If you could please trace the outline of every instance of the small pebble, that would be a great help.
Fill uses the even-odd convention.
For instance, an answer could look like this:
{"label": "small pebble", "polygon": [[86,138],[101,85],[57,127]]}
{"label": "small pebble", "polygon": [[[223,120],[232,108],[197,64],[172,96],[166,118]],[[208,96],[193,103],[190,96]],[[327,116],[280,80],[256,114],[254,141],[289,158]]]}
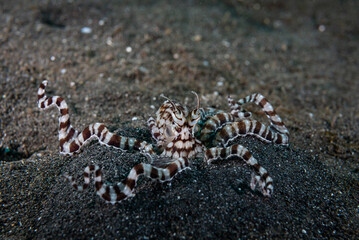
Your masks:
{"label": "small pebble", "polygon": [[112,38],[110,37],[109,36],[106,40],[106,44],[109,46],[112,46],[113,44]]}
{"label": "small pebble", "polygon": [[265,25],[269,25],[271,21],[269,18],[265,18],[264,21],[263,21]]}
{"label": "small pebble", "polygon": [[194,41],[198,42],[202,40],[202,36],[198,34],[194,36],[193,39]]}
{"label": "small pebble", "polygon": [[288,49],[288,48],[287,44],[282,44],[281,47],[282,52],[283,51],[287,51]]}
{"label": "small pebble", "polygon": [[280,20],[274,20],[273,25],[274,28],[276,29],[281,28],[283,24],[282,23]]}
{"label": "small pebble", "polygon": [[102,20],[99,20],[98,24],[101,26],[103,26],[105,24],[105,20],[104,19],[100,19]]}
{"label": "small pebble", "polygon": [[148,69],[142,66],[140,66],[139,69],[139,71],[143,73],[147,73],[148,71]]}
{"label": "small pebble", "polygon": [[164,34],[166,35],[170,35],[172,32],[172,30],[168,28],[166,30],[165,28]]}
{"label": "small pebble", "polygon": [[222,45],[226,47],[230,47],[230,43],[228,41],[224,40],[222,41]]}
{"label": "small pebble", "polygon": [[85,27],[81,28],[81,33],[86,34],[90,34],[92,31],[93,30],[89,27]]}
{"label": "small pebble", "polygon": [[318,29],[320,32],[324,32],[326,29],[325,25],[319,25]]}
{"label": "small pebble", "polygon": [[253,6],[253,9],[256,10],[260,10],[261,7],[259,3],[255,3]]}

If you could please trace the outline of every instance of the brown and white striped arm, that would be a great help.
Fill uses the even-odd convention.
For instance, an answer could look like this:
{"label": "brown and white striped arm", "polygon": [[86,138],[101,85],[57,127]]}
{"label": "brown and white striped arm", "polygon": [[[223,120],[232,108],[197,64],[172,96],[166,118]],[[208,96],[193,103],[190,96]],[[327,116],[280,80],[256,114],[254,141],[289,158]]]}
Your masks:
{"label": "brown and white striped arm", "polygon": [[226,113],[222,112],[213,116],[207,120],[203,126],[202,130],[200,131],[199,140],[205,143],[212,137],[213,137],[213,134],[224,126],[224,124],[231,122],[233,122],[235,119],[233,115],[229,113]]}
{"label": "brown and white striped arm", "polygon": [[252,115],[252,113],[245,110],[245,108],[244,110],[240,104],[236,103],[234,99],[229,96],[228,95],[227,102],[228,100],[228,104],[231,109],[231,114],[235,117],[239,119],[241,119],[250,118]]}
{"label": "brown and white striped arm", "polygon": [[252,175],[251,183],[250,185],[253,191],[257,184],[260,188],[264,196],[270,196],[273,192],[273,182],[272,178],[268,174],[267,170],[260,166],[258,162],[252,155],[247,148],[237,144],[224,148],[218,148],[216,147],[208,149],[205,153],[205,159],[208,164],[215,160],[224,160],[233,157],[235,157],[243,159],[247,165],[248,165],[254,170],[256,174]]}
{"label": "brown and white striped arm", "polygon": [[91,165],[85,168],[84,173],[84,181],[83,185],[78,185],[72,176],[65,175],[65,178],[71,182],[71,184],[76,190],[81,191],[85,189],[89,186],[90,180],[90,176],[93,171],[96,191],[99,196],[107,202],[113,204],[134,196],[134,190],[139,176],[143,175],[147,177],[153,179],[161,181],[159,182],[171,181],[174,176],[178,173],[184,170],[189,167],[189,162],[187,158],[179,158],[164,167],[156,167],[150,164],[141,163],[132,168],[129,174],[125,180],[114,185],[107,185],[103,180],[102,172],[99,166],[95,165]]}
{"label": "brown and white striped arm", "polygon": [[252,135],[261,140],[265,142],[272,142],[278,144],[288,146],[288,134],[283,134],[273,130],[269,125],[269,127],[255,120],[240,120],[242,121],[230,123],[226,125],[216,133],[215,142],[220,143],[224,146],[226,146],[232,141],[240,137],[248,135]]}
{"label": "brown and white striped arm", "polygon": [[254,103],[262,108],[266,115],[269,119],[271,123],[271,127],[273,128],[280,133],[288,135],[289,133],[285,125],[280,117],[275,111],[273,107],[266,98],[262,95],[258,93],[257,93],[250,95],[235,102],[232,98],[228,97],[228,103],[232,111],[231,113],[235,115],[236,114],[242,109],[242,105],[246,103],[250,103],[250,102]]}
{"label": "brown and white striped arm", "polygon": [[46,80],[41,83],[37,93],[38,97],[38,107],[41,109],[47,109],[53,106],[57,107],[60,113],[59,122],[59,130],[60,152],[61,154],[70,155],[79,152],[82,146],[92,139],[98,139],[100,143],[123,150],[139,150],[151,154],[155,154],[152,145],[144,141],[140,141],[134,138],[120,136],[112,133],[101,123],[95,123],[88,126],[80,133],[74,129],[70,122],[69,112],[67,103],[62,97],[56,96],[48,97],[45,93],[45,89],[48,82]]}

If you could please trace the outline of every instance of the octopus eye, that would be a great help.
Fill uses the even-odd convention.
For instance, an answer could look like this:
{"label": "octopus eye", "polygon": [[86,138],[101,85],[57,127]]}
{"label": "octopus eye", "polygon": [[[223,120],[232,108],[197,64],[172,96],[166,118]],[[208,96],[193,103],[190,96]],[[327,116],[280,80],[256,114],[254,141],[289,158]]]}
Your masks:
{"label": "octopus eye", "polygon": [[201,114],[199,113],[201,113],[199,109],[196,109],[192,111],[188,118],[188,122],[191,127],[192,125],[192,127],[196,125],[196,123],[200,120],[201,116]]}
{"label": "octopus eye", "polygon": [[183,123],[184,125],[186,119],[183,115],[183,113],[177,113],[173,114],[173,122],[174,126],[183,126]]}
{"label": "octopus eye", "polygon": [[196,110],[193,110],[191,115],[192,119],[196,119],[200,118],[200,111],[198,109],[194,109]]}
{"label": "octopus eye", "polygon": [[166,127],[165,131],[166,135],[166,136],[170,137],[174,135],[174,134],[170,127]]}
{"label": "octopus eye", "polygon": [[178,120],[184,119],[182,118],[184,117],[182,113],[183,112],[176,112],[175,115]]}

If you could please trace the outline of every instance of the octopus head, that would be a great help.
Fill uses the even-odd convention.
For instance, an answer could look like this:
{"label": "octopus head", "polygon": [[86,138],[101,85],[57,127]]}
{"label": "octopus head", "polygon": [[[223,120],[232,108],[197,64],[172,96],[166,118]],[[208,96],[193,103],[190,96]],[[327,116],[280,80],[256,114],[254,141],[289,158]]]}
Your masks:
{"label": "octopus head", "polygon": [[164,153],[165,156],[177,158],[180,157],[192,157],[196,152],[196,147],[197,143],[194,134],[194,130],[195,126],[201,117],[200,110],[200,102],[197,94],[193,92],[197,98],[197,105],[195,109],[190,112],[188,112],[187,108],[168,99],[167,98],[167,102],[172,106],[167,109],[167,111],[170,115],[168,123],[165,127],[164,134],[164,138],[166,139]]}

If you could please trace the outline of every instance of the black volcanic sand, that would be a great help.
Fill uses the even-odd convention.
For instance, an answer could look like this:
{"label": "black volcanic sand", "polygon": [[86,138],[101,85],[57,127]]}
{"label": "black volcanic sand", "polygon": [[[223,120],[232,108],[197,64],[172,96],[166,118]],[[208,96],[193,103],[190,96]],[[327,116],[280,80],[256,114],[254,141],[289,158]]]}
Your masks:
{"label": "black volcanic sand", "polygon": [[[0,5],[0,138],[0,222],[2,239],[92,239],[246,239],[273,238],[299,239],[327,238],[354,239],[359,237],[359,100],[359,21],[357,17],[358,1],[250,1],[198,1],[156,1],[3,1]],[[123,152],[92,142],[84,148],[82,153],[69,158],[59,155],[57,130],[58,122],[58,110],[40,111],[37,107],[37,88],[43,79],[49,79],[48,94],[63,96],[69,105],[72,123],[78,130],[93,122],[103,122],[115,133],[152,141],[145,122],[162,103],[161,93],[192,107],[196,105],[192,90],[201,95],[201,105],[227,110],[226,97],[230,94],[235,100],[258,91],[268,98],[288,127],[290,134],[290,146],[286,147],[263,143],[250,137],[237,140],[247,147],[271,175],[274,181],[274,195],[266,199],[258,190],[252,191],[249,187],[251,170],[240,161],[233,159],[207,165],[202,159],[194,159],[189,170],[182,172],[169,183],[163,184],[140,177],[134,198],[115,205],[107,204],[95,194],[93,185],[83,193],[77,192],[62,177],[66,172],[81,180],[82,170],[91,162],[103,166],[106,181],[111,183],[122,180],[134,165],[149,160],[139,153]],[[249,105],[255,119],[267,121],[257,106]],[[90,33],[81,33],[82,27],[90,27]]]}

